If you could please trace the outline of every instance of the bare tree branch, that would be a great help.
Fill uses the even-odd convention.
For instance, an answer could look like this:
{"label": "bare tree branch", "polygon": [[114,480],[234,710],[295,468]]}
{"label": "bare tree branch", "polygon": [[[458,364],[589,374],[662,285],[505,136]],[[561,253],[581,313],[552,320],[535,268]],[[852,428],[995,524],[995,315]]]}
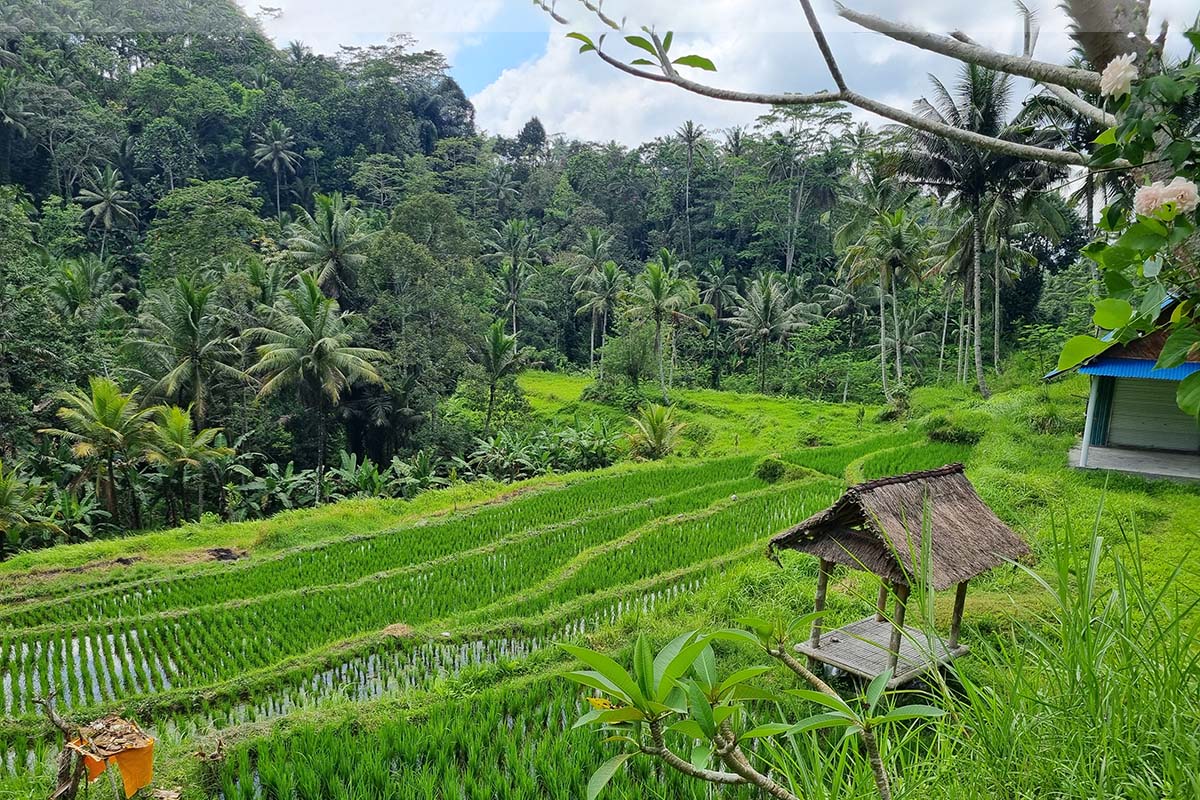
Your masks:
{"label": "bare tree branch", "polygon": [[649,728],[653,744],[642,748],[644,753],[660,758],[671,767],[685,775],[712,783],[724,785],[735,785],[745,783],[744,777],[738,774],[715,771],[695,766],[677,755],[665,745],[661,720],[649,720]]}
{"label": "bare tree branch", "polygon": [[[811,105],[844,102],[906,126],[951,140],[1018,158],[1070,166],[1087,167],[1087,157],[1080,153],[1036,146],[989,136],[942,123],[862,95],[847,88],[845,82],[812,9],[810,0],[800,0],[818,46],[833,78],[839,89],[805,94],[750,92],[720,88],[694,81],[679,74],[671,64],[657,35],[651,34],[660,63],[661,73],[649,71],[626,63],[604,52],[600,40],[594,50],[605,63],[627,74],[647,80],[674,85],[696,94],[725,101],[784,106]],[[1088,85],[1095,73],[1047,64],[1046,67],[1059,71],[1047,74],[1061,78],[1061,74],[1084,76],[1083,84]],[[1027,67],[1042,64],[1024,57],[1004,56],[1025,63]],[[962,47],[973,47],[970,43],[942,37]],[[1128,166],[1124,162],[1114,162],[1113,167]],[[591,4],[580,0],[590,8]]]}
{"label": "bare tree branch", "polygon": [[1099,93],[1100,73],[1036,60],[1026,56],[1012,55],[981,46],[971,41],[927,32],[911,26],[854,10],[839,4],[838,15],[850,21],[898,41],[959,60],[1018,76],[1026,77],[1044,84],[1053,84],[1071,89]]}

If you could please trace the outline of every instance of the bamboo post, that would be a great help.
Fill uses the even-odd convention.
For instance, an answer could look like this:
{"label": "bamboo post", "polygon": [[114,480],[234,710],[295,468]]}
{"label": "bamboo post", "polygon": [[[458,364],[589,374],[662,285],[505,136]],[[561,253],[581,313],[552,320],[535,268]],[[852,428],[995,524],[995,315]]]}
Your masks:
{"label": "bamboo post", "polygon": [[[821,559],[819,567],[817,586],[814,601],[814,613],[819,614],[824,611],[829,577],[833,567],[832,562]],[[819,648],[822,629],[822,616],[816,616],[813,620],[810,639],[810,647]]]}
{"label": "bamboo post", "polygon": [[906,610],[906,604],[910,590],[908,585],[894,581],[893,588],[896,598],[896,605],[889,647],[888,666],[894,672],[898,662],[899,652],[903,634],[903,628]]}
{"label": "bamboo post", "polygon": [[964,580],[957,585],[955,599],[953,608],[948,646],[951,651],[957,646],[959,638],[967,588],[968,581]]}
{"label": "bamboo post", "polygon": [[886,607],[889,594],[886,581],[881,580],[878,594],[875,621],[879,623],[885,622],[886,617]]}

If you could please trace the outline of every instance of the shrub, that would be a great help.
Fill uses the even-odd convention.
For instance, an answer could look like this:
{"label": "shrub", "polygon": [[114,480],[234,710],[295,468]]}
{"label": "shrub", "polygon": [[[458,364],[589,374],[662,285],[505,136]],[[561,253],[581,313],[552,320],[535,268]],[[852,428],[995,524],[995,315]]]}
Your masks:
{"label": "shrub", "polygon": [[991,419],[986,413],[974,411],[949,410],[930,414],[923,422],[923,427],[929,439],[936,442],[973,445],[978,443],[987,432]]}
{"label": "shrub", "polygon": [[779,454],[773,454],[760,459],[754,467],[754,476],[770,484],[803,480],[814,477],[828,477],[813,469],[784,461]]}

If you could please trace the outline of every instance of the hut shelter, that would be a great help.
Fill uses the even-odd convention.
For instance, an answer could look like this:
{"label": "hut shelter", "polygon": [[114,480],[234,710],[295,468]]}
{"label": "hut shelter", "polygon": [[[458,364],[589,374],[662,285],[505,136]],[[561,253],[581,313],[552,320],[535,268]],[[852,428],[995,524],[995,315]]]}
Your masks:
{"label": "hut shelter", "polygon": [[[898,686],[969,651],[959,637],[968,582],[977,575],[1030,553],[1027,544],[1000,520],[977,494],[959,464],[870,481],[851,487],[836,503],[771,539],[767,554],[773,558],[779,549],[791,549],[816,556],[820,561],[814,611],[824,612],[830,576],[837,564],[878,575],[880,582],[876,614],[837,629],[824,630],[822,617],[815,618],[809,640],[795,646],[812,664],[823,663],[869,680],[891,669],[890,687]],[[950,630],[946,639],[905,626],[906,605],[914,582],[940,590],[956,587]],[[928,557],[922,555],[923,526],[928,528]],[[895,597],[894,613],[887,619],[888,596]]]}

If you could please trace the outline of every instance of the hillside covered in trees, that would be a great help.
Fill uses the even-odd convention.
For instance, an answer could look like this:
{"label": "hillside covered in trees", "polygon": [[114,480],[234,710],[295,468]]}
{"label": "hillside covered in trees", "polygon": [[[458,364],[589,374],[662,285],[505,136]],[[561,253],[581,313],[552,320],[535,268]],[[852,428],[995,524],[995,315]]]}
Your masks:
{"label": "hillside covered in trees", "polygon": [[[383,47],[345,48],[335,57],[316,54],[298,41],[280,50],[230,1],[160,13],[204,14],[209,35],[96,31],[82,35],[0,32],[0,476],[12,504],[6,547],[30,546],[191,519],[210,511],[232,520],[312,503],[329,494],[409,494],[450,479],[486,474],[508,479],[550,470],[601,467],[618,457],[617,429],[585,418],[557,431],[532,425],[514,375],[523,368],[588,371],[588,398],[634,411],[647,400],[669,407],[674,387],[707,387],[900,406],[916,384],[958,380],[982,391],[1019,343],[1029,344],[1024,370],[1049,366],[1063,337],[1087,323],[1088,270],[1076,258],[1089,233],[1056,168],[977,154],[918,134],[857,124],[843,108],[775,109],[749,127],[716,131],[680,119],[676,133],[633,147],[550,136],[535,117],[513,138],[481,131],[444,58],[399,35]],[[929,112],[994,133],[1046,142],[1064,130],[1048,125],[1062,111],[1041,97],[1022,104],[1008,78],[972,66],[953,85],[932,84]],[[661,408],[651,430],[671,430]],[[959,112],[982,103],[980,118]]]}

